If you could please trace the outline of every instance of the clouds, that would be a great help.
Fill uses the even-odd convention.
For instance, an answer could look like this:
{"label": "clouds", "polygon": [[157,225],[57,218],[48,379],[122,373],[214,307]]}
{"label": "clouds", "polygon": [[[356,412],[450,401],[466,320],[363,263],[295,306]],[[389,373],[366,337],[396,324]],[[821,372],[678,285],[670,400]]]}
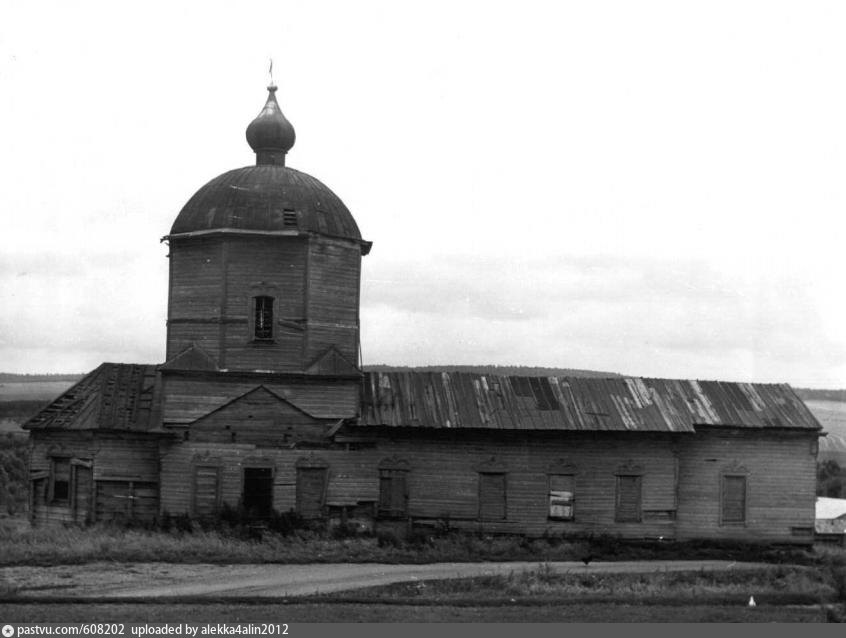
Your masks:
{"label": "clouds", "polygon": [[410,359],[420,364],[483,363],[541,365],[599,369],[640,375],[780,381],[804,377],[806,383],[836,382],[830,371],[846,367],[846,349],[841,341],[825,336],[813,301],[800,282],[725,271],[703,260],[615,257],[606,255],[593,257],[546,257],[505,260],[478,256],[440,256],[431,260],[387,260],[367,263],[363,297],[363,336],[366,362],[404,363]]}

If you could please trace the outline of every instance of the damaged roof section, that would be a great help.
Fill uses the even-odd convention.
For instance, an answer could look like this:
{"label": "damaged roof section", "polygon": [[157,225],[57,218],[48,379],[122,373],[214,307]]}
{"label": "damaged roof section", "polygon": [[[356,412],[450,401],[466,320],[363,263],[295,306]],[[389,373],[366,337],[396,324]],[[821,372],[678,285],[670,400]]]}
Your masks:
{"label": "damaged roof section", "polygon": [[151,421],[156,371],[156,366],[150,365],[103,363],[39,412],[23,425],[24,429],[107,430],[146,431],[156,427]]}
{"label": "damaged roof section", "polygon": [[698,425],[755,428],[801,429],[820,430],[821,426],[789,385],[716,382],[620,377],[616,378],[532,377],[426,372],[366,373],[363,381],[361,425],[439,428],[480,428],[521,430],[694,432]]}

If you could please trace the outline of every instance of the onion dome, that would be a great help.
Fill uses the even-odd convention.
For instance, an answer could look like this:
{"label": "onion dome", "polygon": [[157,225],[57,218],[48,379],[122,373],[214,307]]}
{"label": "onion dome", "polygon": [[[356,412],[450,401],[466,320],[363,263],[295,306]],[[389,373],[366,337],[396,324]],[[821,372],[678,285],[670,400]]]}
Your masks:
{"label": "onion dome", "polygon": [[246,138],[251,148],[256,152],[256,164],[276,164],[284,166],[286,153],[293,147],[296,137],[294,129],[290,122],[286,119],[277,102],[275,95],[277,89],[276,85],[272,84],[267,87],[269,94],[264,107],[257,117],[249,124],[246,130]]}
{"label": "onion dome", "polygon": [[282,114],[275,97],[276,86],[270,85],[266,105],[247,128],[246,136],[257,157],[256,165],[231,170],[209,181],[190,198],[178,215],[167,238],[186,237],[219,233],[293,235],[298,234],[316,234],[354,241],[360,245],[362,254],[368,254],[371,243],[364,240],[352,215],[340,198],[319,180],[307,174],[285,166],[285,155],[295,142],[294,128]]}

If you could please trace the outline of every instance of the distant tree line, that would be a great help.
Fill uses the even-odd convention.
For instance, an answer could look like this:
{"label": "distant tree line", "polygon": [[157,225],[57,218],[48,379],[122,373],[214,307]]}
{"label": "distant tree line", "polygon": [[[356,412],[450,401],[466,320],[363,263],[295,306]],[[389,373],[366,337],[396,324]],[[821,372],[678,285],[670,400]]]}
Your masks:
{"label": "distant tree line", "polygon": [[844,491],[844,483],[846,483],[846,479],[842,470],[837,462],[833,460],[828,460],[817,463],[817,496],[822,496],[836,498],[841,498],[846,497],[846,491]]}
{"label": "distant tree line", "polygon": [[820,389],[794,388],[794,390],[802,400],[822,400],[846,402],[846,389]]}

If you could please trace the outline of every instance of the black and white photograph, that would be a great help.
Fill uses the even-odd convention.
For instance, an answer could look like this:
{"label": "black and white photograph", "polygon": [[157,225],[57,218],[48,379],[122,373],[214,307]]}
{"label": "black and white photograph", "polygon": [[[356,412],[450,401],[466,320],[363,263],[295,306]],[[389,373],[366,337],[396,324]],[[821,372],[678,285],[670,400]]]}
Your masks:
{"label": "black and white photograph", "polygon": [[398,631],[561,636],[562,623],[825,623],[846,621],[846,4],[835,1],[438,1],[340,0],[81,2],[0,0],[0,622],[3,638],[41,634],[126,636],[325,635],[356,625],[370,637]]}

